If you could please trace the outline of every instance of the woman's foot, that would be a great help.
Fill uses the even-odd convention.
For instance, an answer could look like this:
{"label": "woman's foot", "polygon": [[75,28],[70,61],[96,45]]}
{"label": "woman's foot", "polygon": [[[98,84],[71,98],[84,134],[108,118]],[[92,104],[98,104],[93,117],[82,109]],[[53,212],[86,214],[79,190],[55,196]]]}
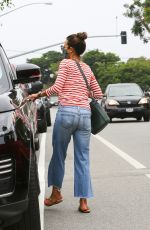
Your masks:
{"label": "woman's foot", "polygon": [[80,198],[80,205],[78,210],[83,213],[90,213],[90,209],[87,204],[87,199],[85,198]]}
{"label": "woman's foot", "polygon": [[63,200],[60,189],[59,189],[55,187],[53,187],[51,196],[49,198],[45,198],[44,203],[46,206],[51,206],[59,203],[63,201]]}

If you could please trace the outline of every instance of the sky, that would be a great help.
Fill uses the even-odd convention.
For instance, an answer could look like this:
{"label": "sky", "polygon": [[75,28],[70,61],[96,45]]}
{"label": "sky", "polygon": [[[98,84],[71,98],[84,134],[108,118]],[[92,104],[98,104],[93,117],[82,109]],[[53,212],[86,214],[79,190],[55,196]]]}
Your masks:
{"label": "sky", "polygon": [[[65,38],[70,34],[84,31],[87,32],[88,36],[99,36],[120,35],[120,31],[127,31],[127,44],[122,46],[120,37],[110,37],[90,38],[86,39],[87,47],[86,51],[97,49],[105,53],[110,52],[114,53],[119,56],[122,61],[126,61],[132,57],[139,57],[143,56],[150,59],[150,44],[144,44],[143,41],[136,37],[131,33],[131,28],[133,24],[133,19],[126,18],[123,14],[125,11],[124,4],[127,3],[132,4],[132,0],[81,0],[43,0],[39,1],[33,0],[13,0],[14,6],[10,8],[5,8],[5,10],[0,13],[0,15],[22,6],[24,7],[1,17],[0,18],[0,40],[9,58],[10,57],[25,52],[44,47],[49,46],[65,41]],[[41,57],[42,54],[51,50],[59,51],[61,52],[60,46],[42,50],[37,52],[25,55],[17,58],[11,59],[12,63],[17,64],[26,62],[26,59],[30,59],[36,57]],[[52,2],[52,5],[38,4],[34,4],[31,3],[44,3],[47,2]],[[25,6],[26,4],[32,4],[32,5]]]}

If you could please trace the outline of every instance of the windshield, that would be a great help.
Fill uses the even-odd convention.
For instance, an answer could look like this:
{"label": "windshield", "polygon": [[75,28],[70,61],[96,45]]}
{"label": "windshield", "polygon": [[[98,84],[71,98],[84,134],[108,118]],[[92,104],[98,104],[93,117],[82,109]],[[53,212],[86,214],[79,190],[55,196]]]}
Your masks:
{"label": "windshield", "polygon": [[9,89],[9,85],[8,78],[7,78],[3,63],[1,57],[0,58],[0,94],[4,93],[5,92]]}
{"label": "windshield", "polygon": [[124,85],[120,86],[121,85],[117,86],[112,86],[110,87],[108,95],[111,97],[122,96],[140,96],[142,95],[142,91],[138,85]]}

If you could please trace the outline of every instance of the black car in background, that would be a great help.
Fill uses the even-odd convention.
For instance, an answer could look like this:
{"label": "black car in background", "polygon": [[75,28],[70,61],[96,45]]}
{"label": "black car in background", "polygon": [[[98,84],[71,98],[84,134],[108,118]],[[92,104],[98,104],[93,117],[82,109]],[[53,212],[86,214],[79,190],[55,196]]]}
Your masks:
{"label": "black car in background", "polygon": [[116,84],[109,84],[106,88],[103,99],[102,99],[101,103],[104,108],[111,119],[114,118],[122,118],[120,119],[127,118],[135,118],[139,121],[143,118],[145,122],[150,120],[150,97],[146,94],[143,91],[139,85],[135,83],[120,83]]}
{"label": "black car in background", "polygon": [[48,99],[46,98],[48,97],[43,97],[41,98],[40,98],[36,100],[37,110],[37,125],[38,131],[39,133],[43,133],[47,131],[47,127],[51,126],[51,120],[50,107],[51,107]]}
{"label": "black car in background", "polygon": [[40,230],[40,218],[38,198],[40,192],[38,175],[35,144],[37,137],[37,127],[35,113],[35,106],[33,102],[24,100],[26,95],[23,85],[26,83],[32,82],[40,79],[41,74],[38,66],[31,64],[18,65],[15,70],[12,68],[1,45],[0,46],[0,229],[7,230]]}
{"label": "black car in background", "polygon": [[[51,126],[51,119],[50,108],[51,106],[49,101],[47,97],[41,97],[35,101],[37,110],[36,117],[37,115],[37,129],[39,133],[43,133],[47,131],[47,127]],[[27,95],[31,95],[30,94],[39,92],[43,87],[43,83],[41,81],[37,81],[35,82],[31,82],[33,83],[26,84],[26,89]]]}
{"label": "black car in background", "polygon": [[45,107],[46,118],[47,126],[51,126],[51,117],[50,110],[51,106],[47,97],[42,97],[41,99],[43,103],[43,104]]}

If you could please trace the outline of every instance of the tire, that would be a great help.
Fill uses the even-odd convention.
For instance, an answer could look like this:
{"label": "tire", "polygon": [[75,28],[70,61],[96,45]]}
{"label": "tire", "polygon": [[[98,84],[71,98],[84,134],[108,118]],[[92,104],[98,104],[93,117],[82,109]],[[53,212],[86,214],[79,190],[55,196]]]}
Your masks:
{"label": "tire", "polygon": [[110,122],[111,124],[112,122],[112,117],[109,116]]}
{"label": "tire", "polygon": [[38,151],[40,147],[40,142],[38,137],[35,137],[34,142],[34,146],[36,151]]}
{"label": "tire", "polygon": [[4,228],[4,230],[41,230],[40,218],[39,205],[38,197],[39,193],[39,186],[37,170],[35,162],[33,159],[30,168],[30,173],[29,192],[29,203],[27,211],[23,213],[21,220],[17,223],[15,225]]}
{"label": "tire", "polygon": [[143,116],[144,122],[148,122],[150,119],[150,115],[148,114],[146,114]]}
{"label": "tire", "polygon": [[38,133],[42,133],[47,132],[47,127],[46,114],[46,110],[43,104],[38,111],[38,116],[37,127]]}
{"label": "tire", "polygon": [[137,118],[137,121],[141,121],[142,117],[143,116],[137,116],[136,120]]}
{"label": "tire", "polygon": [[47,132],[47,123],[45,119],[43,120],[38,121],[38,132],[41,133]]}
{"label": "tire", "polygon": [[50,109],[47,109],[46,118],[48,128],[50,125],[51,127],[51,118]]}

